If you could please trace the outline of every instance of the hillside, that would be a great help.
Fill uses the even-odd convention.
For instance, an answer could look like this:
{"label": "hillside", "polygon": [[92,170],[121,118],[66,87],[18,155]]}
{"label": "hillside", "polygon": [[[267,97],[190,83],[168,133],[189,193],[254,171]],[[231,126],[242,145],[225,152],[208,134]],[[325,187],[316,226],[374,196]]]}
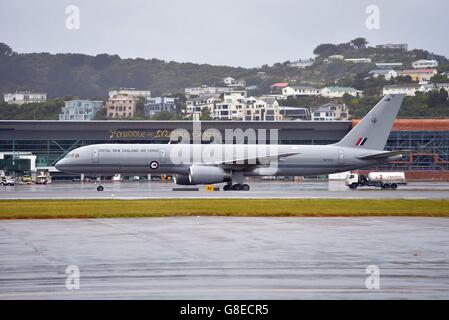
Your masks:
{"label": "hillside", "polygon": [[4,44],[0,44],[0,93],[19,90],[43,91],[47,93],[49,98],[69,96],[76,96],[81,98],[106,97],[108,89],[123,87],[141,88],[150,89],[156,94],[203,84],[219,84],[223,78],[229,75],[240,78],[255,74],[255,70],[222,66],[201,65],[190,63],[167,62],[156,59],[122,59],[116,55],[101,54],[96,56],[92,56],[80,54],[55,54],[41,53],[19,54],[12,51]]}
{"label": "hillside", "polygon": [[[255,85],[259,87],[258,94],[270,93],[270,85],[275,82],[288,82],[292,85],[307,84],[320,88],[329,85],[347,86],[363,91],[364,98],[344,99],[355,117],[363,116],[369,108],[377,102],[385,85],[411,81],[406,79],[398,79],[387,81],[383,77],[375,79],[368,78],[368,72],[376,68],[376,62],[402,62],[405,68],[410,68],[413,61],[432,58],[438,60],[440,73],[449,71],[449,62],[446,57],[433,54],[424,50],[405,51],[396,49],[383,49],[367,46],[366,39],[358,38],[343,44],[321,44],[314,50],[315,60],[313,65],[304,69],[290,66],[290,61],[250,69],[202,64],[170,62],[157,59],[122,59],[116,55],[101,54],[92,56],[82,54],[16,53],[8,45],[0,43],[0,93],[13,92],[19,90],[41,91],[48,94],[49,101],[44,105],[12,106],[0,103],[0,119],[56,119],[63,99],[73,97],[106,99],[108,90],[123,87],[150,89],[154,95],[183,93],[184,88],[205,84],[223,86],[223,78],[229,76],[245,80],[247,85]],[[449,104],[441,95],[429,93],[407,98],[401,112],[400,117],[447,117]],[[314,107],[328,101],[325,99],[314,99],[300,98],[281,102],[294,106]],[[326,61],[329,56],[338,54],[348,58],[372,58],[372,63],[353,63],[340,60],[330,62]],[[256,74],[263,70],[267,76],[261,77]],[[448,81],[442,78],[441,82]]]}

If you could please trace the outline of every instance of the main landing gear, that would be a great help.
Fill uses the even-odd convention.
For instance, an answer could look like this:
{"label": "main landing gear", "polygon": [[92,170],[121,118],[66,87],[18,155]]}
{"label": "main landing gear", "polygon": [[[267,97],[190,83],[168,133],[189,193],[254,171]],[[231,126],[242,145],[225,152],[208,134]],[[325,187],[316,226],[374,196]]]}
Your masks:
{"label": "main landing gear", "polygon": [[[240,171],[232,171],[231,174],[231,180],[223,188],[224,191],[248,191],[250,190],[250,186],[248,184],[244,184],[244,176],[242,172]],[[235,182],[237,183],[232,183]]]}
{"label": "main landing gear", "polygon": [[104,191],[104,187],[100,185],[97,187],[97,191],[101,192]]}
{"label": "main landing gear", "polygon": [[223,191],[248,191],[250,190],[250,186],[247,184],[237,184],[231,185],[233,184],[228,184],[223,187]]}

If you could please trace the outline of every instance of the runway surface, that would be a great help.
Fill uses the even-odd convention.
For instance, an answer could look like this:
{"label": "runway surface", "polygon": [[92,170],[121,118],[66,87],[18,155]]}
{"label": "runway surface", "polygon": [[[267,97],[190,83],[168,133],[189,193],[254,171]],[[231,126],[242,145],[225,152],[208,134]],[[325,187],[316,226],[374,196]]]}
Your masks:
{"label": "runway surface", "polygon": [[171,191],[177,186],[171,183],[149,182],[107,182],[103,184],[105,191],[97,192],[95,183],[66,182],[57,182],[47,185],[17,185],[13,187],[0,187],[0,199],[132,199],[171,198],[293,198],[322,198],[345,199],[449,199],[449,183],[442,183],[422,182],[410,183],[406,186],[400,186],[398,190],[384,190],[376,188],[361,188],[357,190],[350,190],[341,182],[334,181],[330,182],[278,182],[268,181],[266,182],[250,182],[251,188],[250,192],[232,191],[205,192],[205,187],[200,185],[200,191]]}
{"label": "runway surface", "polygon": [[[251,218],[195,217],[189,218],[44,220],[18,220],[2,221],[0,225],[0,299],[246,299],[413,299],[446,299],[449,295],[449,219],[433,218]],[[75,264],[80,270],[80,290],[66,289],[66,268]],[[380,290],[367,290],[365,283],[367,278],[366,267],[376,265],[380,271]]]}

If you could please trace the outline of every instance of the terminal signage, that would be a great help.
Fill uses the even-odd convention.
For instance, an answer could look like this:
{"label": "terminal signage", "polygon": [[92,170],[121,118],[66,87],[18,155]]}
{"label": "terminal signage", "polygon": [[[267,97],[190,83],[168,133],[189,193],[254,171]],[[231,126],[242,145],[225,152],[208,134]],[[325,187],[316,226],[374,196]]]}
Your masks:
{"label": "terminal signage", "polygon": [[148,139],[159,138],[170,138],[170,136],[172,132],[171,130],[157,130],[153,131],[135,130],[110,130],[110,135],[109,139],[111,140],[130,139],[143,139],[150,138]]}

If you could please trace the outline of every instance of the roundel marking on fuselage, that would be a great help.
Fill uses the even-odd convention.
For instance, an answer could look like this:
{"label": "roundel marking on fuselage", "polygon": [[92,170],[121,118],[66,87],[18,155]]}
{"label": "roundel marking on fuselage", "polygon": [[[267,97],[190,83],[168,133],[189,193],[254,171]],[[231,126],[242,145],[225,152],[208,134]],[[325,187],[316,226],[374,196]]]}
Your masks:
{"label": "roundel marking on fuselage", "polygon": [[150,168],[154,170],[158,169],[159,165],[160,164],[156,161],[152,161],[150,164]]}

